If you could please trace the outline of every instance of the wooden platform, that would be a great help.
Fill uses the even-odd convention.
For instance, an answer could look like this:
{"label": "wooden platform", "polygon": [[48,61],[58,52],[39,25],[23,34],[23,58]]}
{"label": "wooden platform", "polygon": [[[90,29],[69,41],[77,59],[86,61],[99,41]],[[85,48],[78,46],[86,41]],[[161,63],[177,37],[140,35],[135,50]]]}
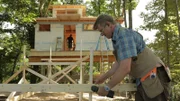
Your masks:
{"label": "wooden platform", "polygon": [[[55,62],[74,62],[78,60],[79,58],[80,60],[80,51],[54,51],[51,53],[52,61]],[[48,61],[49,58],[50,60],[50,52],[48,51],[30,51],[29,57],[27,58],[29,58],[29,62],[37,62]],[[98,62],[100,61],[102,56],[102,52],[100,51],[94,51],[94,62]],[[113,52],[111,51],[109,51],[107,52],[108,56],[108,61],[110,62],[114,62],[115,60],[114,55],[113,57]],[[91,54],[90,53],[89,51],[88,51],[82,51],[82,55],[83,57]],[[86,61],[84,62],[89,62],[89,59]]]}

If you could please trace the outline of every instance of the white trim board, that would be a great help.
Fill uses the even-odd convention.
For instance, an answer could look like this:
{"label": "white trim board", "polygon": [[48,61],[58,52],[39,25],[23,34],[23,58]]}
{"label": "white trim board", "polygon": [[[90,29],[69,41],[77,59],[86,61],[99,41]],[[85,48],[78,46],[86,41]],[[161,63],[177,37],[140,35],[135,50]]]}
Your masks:
{"label": "white trim board", "polygon": [[[94,84],[0,84],[0,92],[11,92],[15,91],[20,92],[40,92],[38,91],[43,92],[92,92],[91,90],[91,86]],[[119,92],[128,91],[136,91],[136,85],[131,83],[126,83],[128,84],[120,84],[113,88],[112,90]]]}

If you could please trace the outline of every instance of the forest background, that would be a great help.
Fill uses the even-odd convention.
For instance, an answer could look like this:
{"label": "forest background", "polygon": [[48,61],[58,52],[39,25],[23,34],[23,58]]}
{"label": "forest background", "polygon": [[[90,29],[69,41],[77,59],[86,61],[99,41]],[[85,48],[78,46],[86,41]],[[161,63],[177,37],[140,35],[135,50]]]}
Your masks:
{"label": "forest background", "polygon": [[[133,10],[138,6],[139,0],[83,0],[0,0],[0,83],[2,83],[15,73],[15,71],[21,67],[17,64],[23,61],[22,59],[23,47],[25,44],[27,47],[27,55],[30,49],[34,48],[34,43],[35,27],[34,29],[35,22],[35,18],[40,17],[46,17],[51,16],[51,11],[50,13],[47,6],[54,4],[71,4],[75,5],[79,4],[87,6],[87,16],[97,16],[103,13],[107,13],[111,15],[116,18],[120,17],[124,17],[124,25],[125,27],[133,29],[133,23],[132,14]],[[155,38],[153,42],[149,43],[148,42],[148,46],[153,49],[156,54],[170,67],[172,79],[172,87],[173,91],[172,96],[173,100],[176,101],[180,99],[180,74],[180,58],[180,30],[179,17],[180,11],[179,13],[180,2],[177,0],[151,0],[146,7],[147,13],[142,12],[141,15],[145,23],[139,28],[134,30],[145,30],[149,31],[156,30]],[[17,77],[13,82],[17,82],[20,78]],[[13,29],[8,27],[9,24],[13,25]],[[30,74],[28,78],[33,78]],[[38,81],[29,81],[34,83]]]}

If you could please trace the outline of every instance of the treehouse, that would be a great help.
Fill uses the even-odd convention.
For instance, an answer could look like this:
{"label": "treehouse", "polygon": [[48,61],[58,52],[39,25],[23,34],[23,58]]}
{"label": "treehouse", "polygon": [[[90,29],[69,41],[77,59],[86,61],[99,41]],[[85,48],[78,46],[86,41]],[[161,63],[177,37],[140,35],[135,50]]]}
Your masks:
{"label": "treehouse", "polygon": [[[36,23],[35,28],[35,48],[31,50],[29,60],[31,62],[39,62],[44,60],[50,56],[50,49],[52,58],[59,58],[59,60],[57,59],[51,60],[54,61],[76,61],[76,59],[65,59],[66,58],[79,58],[80,54],[80,50],[82,50],[82,56],[90,54],[89,53],[90,48],[93,48],[94,52],[94,61],[110,61],[114,61],[114,58],[112,54],[112,45],[111,40],[106,39],[102,36],[101,38],[100,33],[101,32],[95,31],[92,29],[93,25],[96,19],[96,17],[90,17],[86,16],[86,7],[81,5],[52,5],[48,8],[50,9],[52,13],[52,17],[44,17],[36,18],[37,25]],[[68,50],[67,39],[67,37],[71,34],[74,40],[73,49],[70,51]],[[117,20],[120,23],[124,22],[123,21],[122,17]],[[104,57],[101,56],[104,54]],[[64,58],[64,59],[60,59],[60,58]],[[105,59],[103,60],[101,59],[103,58]]]}
{"label": "treehouse", "polygon": [[[89,92],[89,101],[92,101],[92,93],[91,89],[94,78],[96,78],[96,75],[93,75],[93,62],[100,62],[100,67],[104,67],[103,64],[107,63],[111,63],[115,60],[112,51],[112,45],[111,40],[108,40],[102,36],[100,36],[100,32],[96,31],[92,29],[94,23],[97,17],[90,17],[86,16],[86,7],[79,5],[53,5],[48,8],[52,11],[52,17],[44,17],[36,18],[35,33],[35,44],[34,49],[31,49],[29,56],[29,62],[26,62],[26,52],[24,47],[23,55],[24,59],[20,69],[7,80],[2,84],[0,86],[0,92],[11,92],[6,101],[16,101],[28,96],[35,94],[35,92],[79,92],[79,101],[82,101],[83,93],[81,92]],[[136,86],[132,84],[128,85],[127,84],[123,84],[116,87],[114,91],[120,91],[118,92],[127,91],[136,91]],[[73,49],[69,50],[67,46],[67,37],[71,34],[74,40]],[[22,77],[18,84],[11,85],[7,84],[19,74],[22,73]],[[71,75],[70,73],[76,66],[80,65],[80,72],[76,75]],[[83,66],[86,61],[90,63],[89,69],[90,68],[88,72],[84,73],[84,69]],[[31,80],[27,80],[26,75],[26,71],[32,74]],[[36,83],[36,81],[34,82],[36,76],[42,80],[36,84],[28,84],[30,83]],[[16,92],[28,92],[15,97]],[[84,80],[89,77],[90,78],[86,80],[91,84],[84,83]],[[117,20],[120,23],[124,22],[121,18]],[[74,84],[65,84],[66,81],[73,83]],[[38,68],[32,68],[29,66],[40,67]],[[104,72],[102,68],[100,68],[100,72]],[[65,65],[60,67],[59,65]],[[62,78],[67,77],[64,79]]]}

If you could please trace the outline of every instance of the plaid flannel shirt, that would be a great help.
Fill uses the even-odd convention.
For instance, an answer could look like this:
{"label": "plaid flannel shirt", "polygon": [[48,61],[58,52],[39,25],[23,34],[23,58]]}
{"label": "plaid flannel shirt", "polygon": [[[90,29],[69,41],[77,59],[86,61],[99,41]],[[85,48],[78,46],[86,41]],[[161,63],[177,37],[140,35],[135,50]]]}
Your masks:
{"label": "plaid flannel shirt", "polygon": [[130,29],[127,29],[120,26],[122,25],[117,24],[114,30],[114,31],[113,35],[112,40],[114,51],[115,56],[117,61],[120,62],[122,60],[127,59],[125,58],[135,57],[144,50],[145,46],[145,43],[141,34]]}

